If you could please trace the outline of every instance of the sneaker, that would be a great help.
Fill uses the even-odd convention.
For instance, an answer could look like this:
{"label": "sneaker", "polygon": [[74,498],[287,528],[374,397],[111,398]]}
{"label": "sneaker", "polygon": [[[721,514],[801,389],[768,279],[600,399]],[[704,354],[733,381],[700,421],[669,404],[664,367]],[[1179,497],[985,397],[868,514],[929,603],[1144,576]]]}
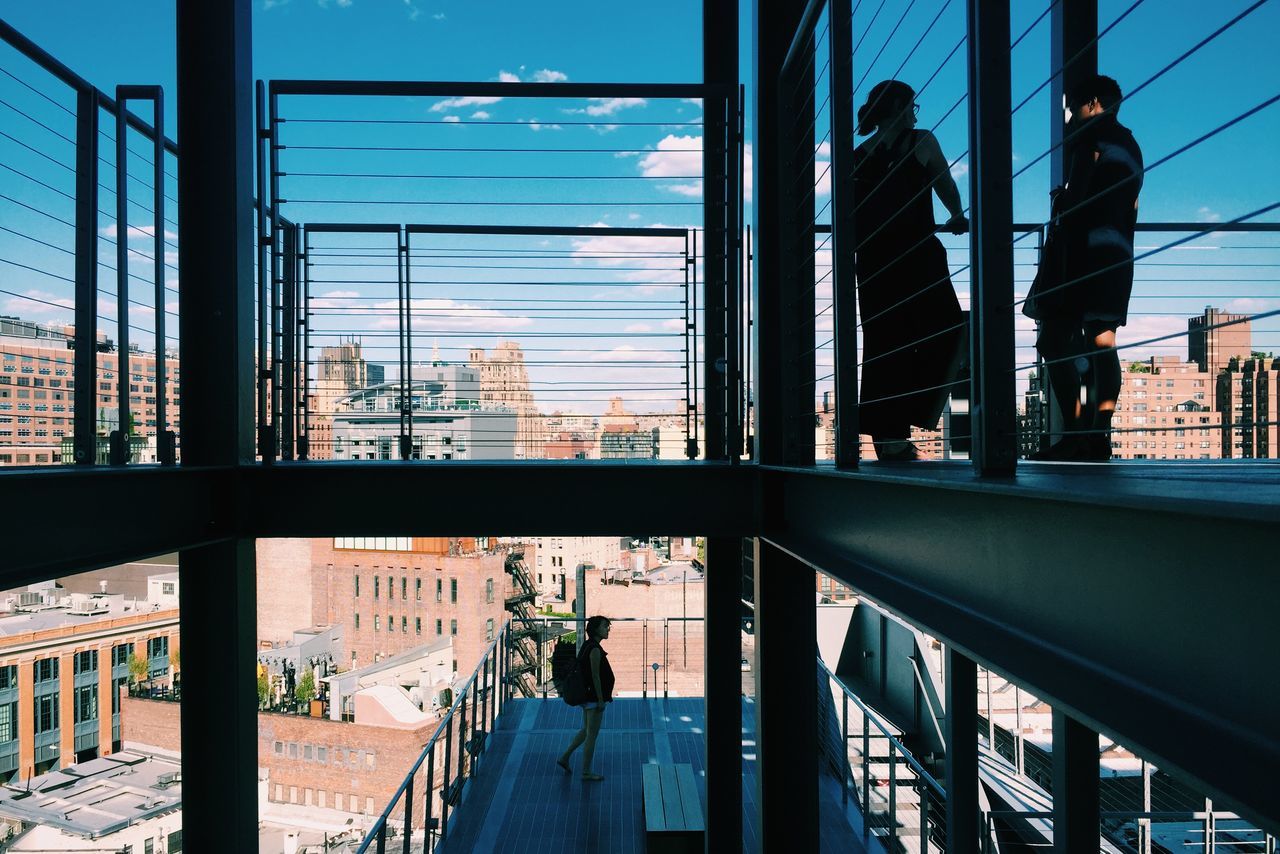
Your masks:
{"label": "sneaker", "polygon": [[1089,437],[1076,435],[1068,435],[1048,448],[1027,457],[1031,461],[1068,461],[1075,462],[1092,460],[1094,452]]}
{"label": "sneaker", "polygon": [[916,461],[921,459],[919,450],[911,441],[906,441],[902,447],[896,450],[891,451],[880,448],[876,449],[877,461],[886,462],[897,462]]}

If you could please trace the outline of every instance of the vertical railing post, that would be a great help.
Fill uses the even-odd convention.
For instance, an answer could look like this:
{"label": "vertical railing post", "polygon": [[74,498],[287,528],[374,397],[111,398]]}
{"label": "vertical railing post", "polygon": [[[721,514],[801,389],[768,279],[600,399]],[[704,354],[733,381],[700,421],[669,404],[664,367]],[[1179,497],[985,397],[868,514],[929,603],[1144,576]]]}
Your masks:
{"label": "vertical railing post", "polygon": [[[841,725],[842,735],[842,750],[845,763],[848,763],[848,693],[842,689],[842,721]],[[844,773],[842,768],[842,804],[847,806],[851,773]]]}
{"label": "vertical railing post", "polygon": [[869,760],[870,745],[869,718],[865,711],[861,713],[862,721],[862,755],[861,759],[862,771],[862,805],[864,836],[868,834],[870,814],[869,812],[870,804]]}
{"label": "vertical railing post", "polygon": [[295,260],[297,249],[296,231],[291,227],[285,224],[278,243],[280,254],[278,262],[282,295],[281,333],[282,337],[281,387],[281,398],[284,409],[281,424],[282,459],[291,460],[295,457],[295,441],[297,410],[297,380],[298,308],[297,266]]}
{"label": "vertical railing post", "polygon": [[411,850],[412,825],[413,785],[414,775],[410,773],[404,794],[404,819],[402,849],[402,854],[410,854]]}
{"label": "vertical railing post", "polygon": [[399,393],[400,427],[398,442],[400,459],[405,460],[410,459],[411,451],[409,443],[407,422],[411,415],[410,403],[411,387],[406,352],[407,333],[409,320],[406,296],[406,283],[408,268],[408,248],[405,242],[408,238],[407,233],[403,239],[398,239],[398,267],[399,373],[400,395]]}
{"label": "vertical railing post", "polygon": [[1216,828],[1214,818],[1212,799],[1206,797],[1204,804],[1205,815],[1204,816],[1204,850],[1205,854],[1214,854],[1216,847]]}
{"label": "vertical railing post", "polygon": [[278,96],[273,92],[269,92],[267,97],[268,117],[267,135],[270,200],[270,240],[271,356],[271,402],[274,449],[279,457],[283,458],[283,439],[282,384],[284,380],[283,351],[283,324],[281,300],[281,229],[282,225],[279,175]]}
{"label": "vertical railing post", "polygon": [[[130,351],[128,234],[128,194],[127,103],[123,97],[122,87],[117,87],[117,98],[115,118],[116,225],[117,331],[116,352],[117,356],[116,377],[118,416],[117,429],[111,432],[109,442],[110,464],[115,466],[128,464],[130,458],[131,408],[130,392],[131,364]],[[80,396],[91,390],[82,388],[77,391]],[[158,243],[159,250],[163,252],[163,244]]]}
{"label": "vertical railing post", "polygon": [[96,418],[98,394],[97,366],[98,214],[98,178],[99,100],[97,90],[90,87],[78,91],[76,116],[75,231],[75,345],[73,376],[77,390],[74,400],[74,460],[77,465],[90,466],[97,464]]}
{"label": "vertical railing post", "polygon": [[446,724],[445,741],[444,772],[441,791],[442,797],[441,822],[441,838],[447,840],[449,810],[450,812],[450,798],[452,786],[452,746],[453,718],[451,714]]}
{"label": "vertical railing post", "polygon": [[[1141,809],[1144,814],[1150,814],[1152,807],[1151,789],[1152,781],[1152,766],[1144,760],[1142,764],[1142,804]],[[1140,835],[1139,844],[1139,854],[1151,854],[1151,820],[1149,816],[1138,821]]]}
{"label": "vertical railing post", "polygon": [[930,790],[928,785],[917,773],[916,782],[921,814],[920,822],[921,854],[928,854],[930,848],[929,835],[929,796]]}
{"label": "vertical railing post", "polygon": [[435,758],[438,741],[434,740],[429,745],[427,756],[426,774],[424,788],[424,854],[428,854],[431,850],[430,842],[431,838],[431,826],[434,815],[433,794],[434,790]]}
{"label": "vertical railing post", "polygon": [[404,342],[405,362],[405,374],[403,381],[406,385],[406,399],[407,415],[405,421],[402,454],[402,459],[411,459],[414,433],[412,360],[413,356],[413,316],[412,293],[411,233],[407,228],[403,230],[404,256],[405,338]]}
{"label": "vertical railing post", "polygon": [[302,225],[293,225],[296,256],[295,277],[300,283],[301,293],[301,308],[298,319],[300,352],[299,365],[299,400],[300,412],[297,443],[297,459],[302,460],[309,459],[310,447],[309,440],[310,414],[309,407],[310,375],[309,366],[310,344],[310,282],[309,261],[307,255],[307,235]]}
{"label": "vertical railing post", "polygon": [[889,777],[888,814],[888,834],[890,841],[889,849],[893,851],[896,846],[897,832],[896,799],[897,790],[896,773],[897,760],[896,743],[893,739],[887,737],[889,768],[888,773]]}
{"label": "vertical railing post", "polygon": [[978,742],[975,736],[977,711],[977,675],[975,662],[949,644],[945,653],[945,741],[947,748],[945,759],[947,854],[972,854],[977,851],[979,807],[978,790]]}
{"label": "vertical railing post", "polygon": [[854,150],[853,57],[852,12],[849,0],[829,0],[828,9],[832,57],[829,78],[831,93],[831,148],[832,260],[834,364],[836,401],[834,458],[837,468],[855,468],[860,456],[858,396],[858,331],[856,307],[856,279],[854,263],[856,242],[855,213],[857,202],[854,192],[852,156]]}
{"label": "vertical railing post", "polygon": [[1053,843],[1053,850],[1059,854],[1086,849],[1096,849],[1100,832],[1099,770],[1098,763],[1098,734],[1055,706],[1052,710]]}
{"label": "vertical railing post", "polygon": [[268,422],[269,397],[273,385],[270,360],[272,338],[271,309],[271,280],[269,252],[271,244],[268,222],[268,213],[271,203],[269,196],[269,178],[267,170],[267,148],[271,139],[266,114],[266,90],[264,81],[258,79],[255,90],[255,155],[257,178],[257,244],[256,248],[258,284],[257,293],[258,312],[257,331],[258,340],[256,374],[258,451],[264,464],[273,463],[276,455],[274,426]]}
{"label": "vertical railing post", "polygon": [[1018,446],[1016,434],[1013,317],[1014,272],[1013,241],[1010,22],[1010,4],[968,0],[968,41],[972,238],[970,336],[971,342],[973,451],[975,468],[980,475],[1009,475],[1015,470]]}
{"label": "vertical railing post", "polygon": [[166,294],[164,162],[165,152],[164,117],[164,101],[162,87],[156,86],[150,88],[154,105],[153,128],[153,202],[155,235],[154,242],[156,259],[154,264],[155,300],[156,415],[155,434],[158,462],[163,465],[173,465],[176,461],[176,441],[174,433],[168,429],[167,402],[168,367],[167,362],[167,331]]}

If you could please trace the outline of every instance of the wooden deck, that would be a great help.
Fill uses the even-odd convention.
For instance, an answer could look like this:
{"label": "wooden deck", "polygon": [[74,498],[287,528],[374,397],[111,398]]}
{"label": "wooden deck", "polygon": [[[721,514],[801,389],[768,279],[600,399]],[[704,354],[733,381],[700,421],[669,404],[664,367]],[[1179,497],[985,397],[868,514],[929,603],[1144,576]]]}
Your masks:
{"label": "wooden deck", "polygon": [[[574,776],[567,776],[554,762],[580,725],[581,713],[556,699],[511,701],[501,716],[477,771],[450,823],[448,838],[438,849],[445,854],[504,852],[511,854],[640,854],[645,851],[641,765],[650,761],[692,765],[704,811],[706,807],[702,698],[675,697],[667,699],[620,698],[609,706],[597,744],[594,770],[606,777],[603,782],[585,783],[579,779],[581,751],[573,757]],[[821,849],[825,852],[864,852],[857,815],[850,816],[841,805],[839,783],[832,778],[820,778]],[[756,851],[754,705],[744,700],[744,851]]]}

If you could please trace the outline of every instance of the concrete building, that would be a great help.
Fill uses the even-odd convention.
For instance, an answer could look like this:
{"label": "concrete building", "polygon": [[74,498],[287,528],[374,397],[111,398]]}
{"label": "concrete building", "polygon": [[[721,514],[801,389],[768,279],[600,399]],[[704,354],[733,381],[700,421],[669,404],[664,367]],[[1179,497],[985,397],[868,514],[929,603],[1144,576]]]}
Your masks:
{"label": "concrete building", "polygon": [[1251,355],[1251,324],[1247,315],[1227,313],[1218,308],[1206,307],[1202,316],[1188,318],[1188,361],[1197,363],[1201,371],[1216,375],[1227,368],[1231,358],[1246,359]]}
{"label": "concrete building", "polygon": [[598,420],[593,417],[584,415],[567,415],[557,412],[544,417],[544,434],[547,438],[544,455],[548,459],[600,459],[598,440],[599,430]]}
{"label": "concrete building", "polygon": [[[433,363],[413,365],[409,390],[412,428],[412,458],[417,459],[515,459],[517,415],[513,410],[497,407],[489,409],[482,408],[479,372],[467,366]],[[359,390],[338,399],[332,425],[333,459],[400,459],[399,439],[401,432],[401,383],[391,382]]]}
{"label": "concrete building", "polygon": [[533,549],[526,556],[526,562],[534,576],[542,598],[569,602],[573,597],[576,568],[582,564],[598,570],[622,567],[622,553],[629,541],[616,537],[538,537],[532,540]]}
{"label": "concrete building", "polygon": [[0,617],[0,779],[23,779],[64,767],[69,763],[109,755],[121,749],[120,692],[129,682],[129,659],[132,654],[146,661],[148,674],[153,683],[168,687],[173,681],[171,659],[179,650],[179,615],[176,607],[161,608],[157,603],[130,601],[121,594],[62,594],[51,586],[19,596],[10,614]]}
{"label": "concrete building", "polygon": [[482,408],[510,410],[516,413],[515,459],[536,459],[545,457],[546,436],[543,419],[537,409],[521,347],[517,342],[500,341],[490,354],[479,348],[471,348],[469,355],[469,365],[479,371]]}
{"label": "concrete building", "polygon": [[636,425],[622,424],[607,424],[600,433],[600,459],[657,459],[660,446],[660,431],[656,429],[643,429]]}
{"label": "concrete building", "polygon": [[129,749],[33,777],[21,787],[0,787],[0,817],[12,834],[3,849],[8,852],[127,852],[131,854],[172,854],[183,850],[181,810],[182,796],[182,768],[177,756]]}
{"label": "concrete building", "polygon": [[438,716],[451,702],[450,692],[461,674],[454,673],[453,637],[443,637],[438,640],[383,659],[379,662],[326,677],[329,703],[327,716],[331,719],[386,726],[411,727],[422,724],[425,715]]}
{"label": "concrete building", "polygon": [[[0,465],[48,465],[71,461],[63,459],[64,442],[74,436],[74,328],[69,326],[47,326],[11,317],[0,318]],[[139,461],[154,461],[154,442],[158,427],[156,421],[156,354],[133,351],[128,358],[130,408],[135,432],[139,437],[135,452]],[[95,431],[102,439],[100,456],[105,453],[107,436],[119,427],[118,373],[123,362],[111,341],[100,334],[95,393],[97,417]],[[180,371],[175,353],[166,357],[166,390],[168,430],[178,431]],[[147,439],[151,441],[152,453],[146,453]]]}
{"label": "concrete building", "polygon": [[1214,410],[1214,377],[1194,362],[1182,360],[1174,356],[1155,356],[1147,360],[1122,363],[1122,384],[1112,425],[1113,456],[1118,459],[1169,459],[1173,460],[1216,459],[1222,456],[1220,439],[1222,415]]}

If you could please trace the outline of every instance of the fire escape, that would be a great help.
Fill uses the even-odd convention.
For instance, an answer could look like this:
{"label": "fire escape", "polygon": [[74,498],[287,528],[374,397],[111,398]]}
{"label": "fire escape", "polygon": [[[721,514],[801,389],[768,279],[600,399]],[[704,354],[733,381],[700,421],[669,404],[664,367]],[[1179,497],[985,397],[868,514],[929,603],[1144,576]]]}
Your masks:
{"label": "fire escape", "polygon": [[511,617],[511,627],[508,635],[509,655],[508,679],[524,697],[535,697],[541,679],[541,630],[534,614],[534,605],[537,595],[537,591],[524,560],[524,548],[517,547],[508,553],[505,562],[505,569],[512,579],[511,592],[505,599],[505,606]]}

